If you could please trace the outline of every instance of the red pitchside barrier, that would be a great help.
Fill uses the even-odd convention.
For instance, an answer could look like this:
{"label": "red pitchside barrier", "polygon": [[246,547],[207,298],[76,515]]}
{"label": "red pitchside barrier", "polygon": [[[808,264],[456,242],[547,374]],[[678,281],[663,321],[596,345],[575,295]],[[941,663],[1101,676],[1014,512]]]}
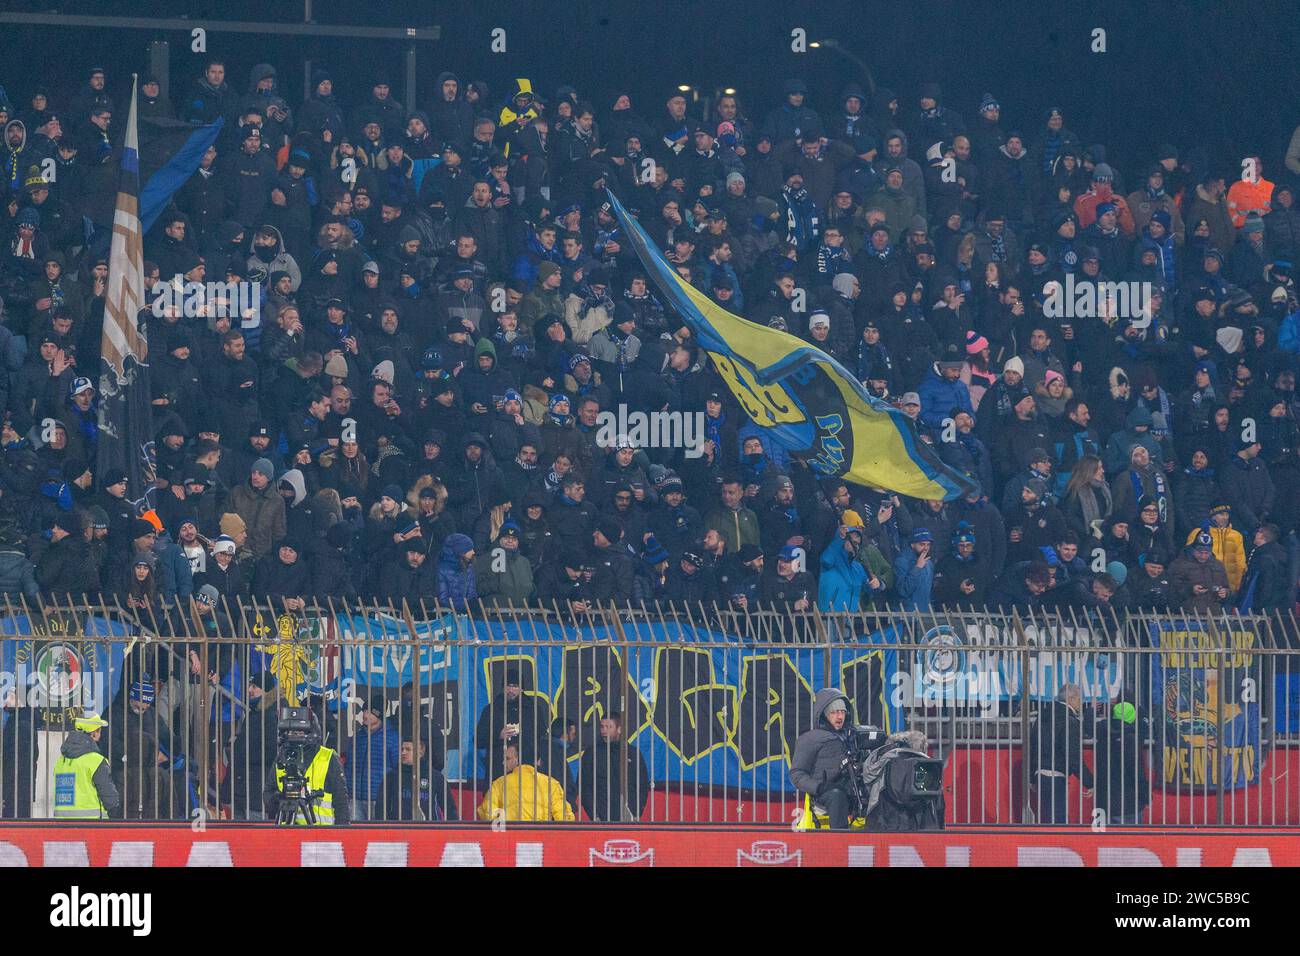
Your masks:
{"label": "red pitchside barrier", "polygon": [[31,825],[0,827],[0,866],[325,867],[350,866],[495,866],[789,867],[1148,866],[1300,866],[1300,831],[1251,831],[1231,830],[1092,832],[1087,830],[979,828],[927,834],[801,833],[771,829],[634,828],[629,829],[522,826],[497,832],[487,827],[352,827],[333,831],[221,825],[199,834],[184,827],[118,826],[52,827]]}

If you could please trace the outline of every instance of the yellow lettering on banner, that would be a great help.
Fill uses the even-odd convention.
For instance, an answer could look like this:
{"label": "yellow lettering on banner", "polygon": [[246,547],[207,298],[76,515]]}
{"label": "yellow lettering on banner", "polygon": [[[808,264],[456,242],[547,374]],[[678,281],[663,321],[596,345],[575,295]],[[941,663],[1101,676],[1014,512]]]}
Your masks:
{"label": "yellow lettering on banner", "polygon": [[717,369],[751,418],[761,423],[776,424],[790,424],[804,422],[807,418],[798,408],[784,388],[779,385],[762,386],[747,368],[718,353],[709,352]]}

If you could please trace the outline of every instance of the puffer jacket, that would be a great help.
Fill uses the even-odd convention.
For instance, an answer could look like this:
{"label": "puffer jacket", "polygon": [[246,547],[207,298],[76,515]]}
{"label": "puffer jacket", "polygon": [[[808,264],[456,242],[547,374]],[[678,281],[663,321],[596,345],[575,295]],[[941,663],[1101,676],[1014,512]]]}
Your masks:
{"label": "puffer jacket", "polygon": [[466,611],[469,602],[477,600],[477,587],[474,566],[462,567],[460,557],[473,549],[473,543],[467,535],[456,533],[448,536],[444,543],[439,561],[437,574],[438,600],[461,612]]}
{"label": "puffer jacket", "polygon": [[918,388],[918,394],[921,400],[921,422],[936,432],[942,429],[944,420],[950,417],[954,409],[960,409],[974,415],[968,386],[959,379],[950,382],[942,376],[937,367],[933,366],[928,372]]}
{"label": "puffer jacket", "polygon": [[825,716],[825,710],[833,701],[842,700],[851,713],[847,696],[840,689],[824,688],[817,693],[813,704],[814,728],[798,736],[790,771],[791,781],[799,791],[816,797],[825,785],[840,778],[844,761],[849,754],[850,738],[849,721],[840,732],[833,729]]}

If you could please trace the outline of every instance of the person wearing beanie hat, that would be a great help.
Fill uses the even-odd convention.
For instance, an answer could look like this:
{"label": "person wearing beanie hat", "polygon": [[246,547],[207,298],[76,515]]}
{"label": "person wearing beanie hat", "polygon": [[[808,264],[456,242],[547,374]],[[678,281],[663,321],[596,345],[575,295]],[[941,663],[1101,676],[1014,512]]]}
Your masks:
{"label": "person wearing beanie hat", "polygon": [[943,430],[945,420],[949,419],[953,410],[957,409],[974,417],[975,412],[967,384],[960,379],[966,357],[965,352],[954,343],[949,342],[939,359],[926,373],[917,390],[921,406],[919,419],[936,437]]}
{"label": "person wearing beanie hat", "polygon": [[219,528],[222,536],[229,537],[240,547],[242,537],[246,539],[246,525],[242,517],[234,513],[224,513],[219,520]]}
{"label": "person wearing beanie hat", "polygon": [[1201,530],[1194,533],[1190,544],[1170,567],[1169,574],[1175,601],[1184,607],[1215,612],[1219,611],[1231,592],[1230,586],[1224,566],[1213,554],[1213,538],[1207,530]]}
{"label": "person wearing beanie hat", "polygon": [[561,271],[560,266],[553,262],[548,260],[543,260],[537,264],[537,284],[540,288],[553,276],[560,275]]}
{"label": "person wearing beanie hat", "polygon": [[1164,232],[1150,237],[1159,242],[1175,235],[1182,237],[1185,231],[1182,216],[1174,197],[1176,189],[1172,178],[1161,163],[1157,161],[1148,171],[1144,186],[1126,196],[1126,203],[1132,214],[1136,232],[1139,237],[1145,236],[1147,227],[1157,213],[1163,213],[1165,217],[1161,223]]}
{"label": "person wearing beanie hat", "polygon": [[988,339],[983,335],[972,329],[967,332],[966,337],[966,352],[968,356],[977,356],[985,350],[990,348]]}
{"label": "person wearing beanie hat", "polygon": [[[1098,208],[1104,204],[1114,206],[1115,224],[1124,237],[1131,239],[1138,233],[1135,221],[1127,201],[1115,191],[1115,171],[1105,162],[1098,162],[1092,173],[1090,189],[1075,200],[1073,210],[1080,232],[1088,230],[1104,212]],[[1127,268],[1129,263],[1127,257],[1118,265],[1122,268]],[[1090,234],[1090,240],[1099,245],[1094,234]]]}
{"label": "person wearing beanie hat", "polygon": [[230,493],[228,509],[243,519],[247,535],[246,546],[253,555],[259,558],[269,552],[273,542],[285,534],[287,515],[284,501],[274,484],[275,467],[268,458],[257,458],[250,468],[248,480],[237,485]]}
{"label": "person wearing beanie hat", "polygon": [[1211,538],[1213,556],[1223,564],[1231,590],[1235,592],[1239,589],[1247,567],[1243,532],[1234,527],[1232,508],[1224,499],[1229,497],[1225,494],[1211,507],[1208,525],[1191,531],[1184,544],[1194,545],[1200,534],[1208,534]]}
{"label": "person wearing beanie hat", "polygon": [[915,529],[910,537],[908,549],[904,550],[894,559],[895,591],[898,595],[900,609],[927,611],[931,606],[935,569],[931,554],[933,538],[929,529],[922,526]]}
{"label": "person wearing beanie hat", "polygon": [[784,103],[768,113],[761,126],[761,135],[769,140],[773,147],[773,152],[784,143],[821,137],[824,125],[817,113],[807,106],[805,102],[809,87],[802,79],[790,78],[783,83]]}

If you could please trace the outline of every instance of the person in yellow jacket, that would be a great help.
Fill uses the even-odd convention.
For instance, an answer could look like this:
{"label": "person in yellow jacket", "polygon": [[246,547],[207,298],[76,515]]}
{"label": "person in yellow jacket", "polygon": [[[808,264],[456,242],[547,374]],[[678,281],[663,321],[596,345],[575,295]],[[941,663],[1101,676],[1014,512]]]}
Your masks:
{"label": "person in yellow jacket", "polygon": [[577,818],[573,809],[567,801],[561,784],[530,765],[520,763],[517,746],[508,743],[505,750],[505,774],[493,782],[487,795],[478,807],[477,815],[480,820],[531,821],[573,821]]}
{"label": "person in yellow jacket", "polygon": [[1227,190],[1227,210],[1234,226],[1239,229],[1243,227],[1248,216],[1254,214],[1263,217],[1271,211],[1271,199],[1275,184],[1263,178],[1263,167],[1260,157],[1249,157],[1244,161],[1254,166],[1243,166],[1243,175]]}
{"label": "person in yellow jacket", "polygon": [[87,711],[74,721],[74,730],[65,737],[54,770],[55,781],[54,818],[61,820],[101,820],[118,813],[121,803],[120,795],[113,780],[108,761],[97,747],[106,723],[96,712]]}
{"label": "person in yellow jacket", "polygon": [[[1224,566],[1231,590],[1236,593],[1245,573],[1247,562],[1242,534],[1231,526],[1231,508],[1225,504],[1217,504],[1211,508],[1210,524],[1206,529],[1213,540],[1213,554]],[[1201,529],[1193,529],[1187,540],[1189,546]]]}

